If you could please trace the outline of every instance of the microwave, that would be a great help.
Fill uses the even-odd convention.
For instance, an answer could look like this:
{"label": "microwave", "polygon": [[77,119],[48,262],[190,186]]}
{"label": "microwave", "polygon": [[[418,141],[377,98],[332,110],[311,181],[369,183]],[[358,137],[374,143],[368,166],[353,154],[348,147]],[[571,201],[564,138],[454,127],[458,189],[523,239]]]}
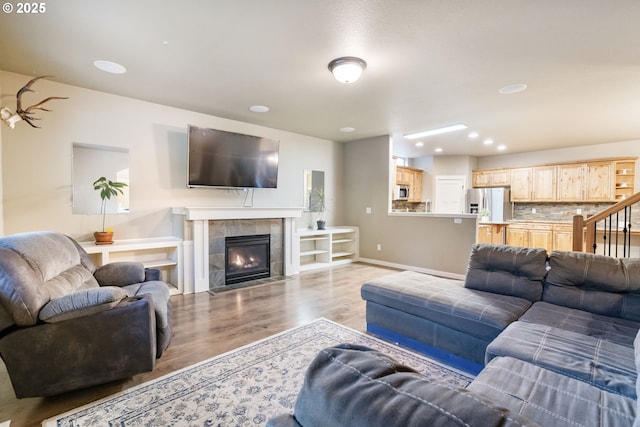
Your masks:
{"label": "microwave", "polygon": [[397,185],[396,188],[396,200],[407,200],[409,199],[409,195],[410,189],[409,185]]}

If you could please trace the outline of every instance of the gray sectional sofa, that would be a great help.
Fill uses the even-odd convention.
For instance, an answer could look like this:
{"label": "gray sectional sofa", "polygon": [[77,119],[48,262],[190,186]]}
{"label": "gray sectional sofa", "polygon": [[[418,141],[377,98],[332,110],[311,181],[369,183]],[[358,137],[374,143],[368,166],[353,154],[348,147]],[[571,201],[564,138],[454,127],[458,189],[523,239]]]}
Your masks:
{"label": "gray sectional sofa", "polygon": [[[397,379],[398,372],[411,372],[378,354],[349,346],[324,350],[310,367],[293,416],[277,418],[272,425],[455,425],[640,426],[636,420],[639,383],[637,374],[640,364],[640,259],[620,259],[584,253],[554,251],[548,258],[545,250],[481,244],[473,246],[465,281],[455,281],[409,271],[395,273],[366,282],[360,290],[366,303],[367,329],[374,334],[443,357],[479,373],[467,389],[445,390],[412,373],[405,379]],[[407,418],[404,411],[416,411],[418,406],[427,415]],[[343,396],[347,403],[332,402],[325,395]],[[395,422],[386,415],[387,411],[400,414]],[[352,373],[349,382],[340,377],[347,371]],[[376,391],[374,385],[383,387],[385,391]]]}

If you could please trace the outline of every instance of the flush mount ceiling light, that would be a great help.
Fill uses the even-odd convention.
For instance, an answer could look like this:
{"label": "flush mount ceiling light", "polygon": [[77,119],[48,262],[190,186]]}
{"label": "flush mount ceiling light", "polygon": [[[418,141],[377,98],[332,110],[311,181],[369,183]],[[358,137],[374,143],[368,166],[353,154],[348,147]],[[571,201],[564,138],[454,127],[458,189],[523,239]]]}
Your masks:
{"label": "flush mount ceiling light", "polygon": [[522,83],[517,83],[519,84],[513,84],[502,87],[499,91],[500,94],[505,94],[505,95],[518,93],[523,91],[527,89],[527,85]]}
{"label": "flush mount ceiling light", "polygon": [[123,74],[127,71],[125,67],[117,63],[111,61],[103,60],[97,60],[92,64],[97,68],[103,71],[115,74]]}
{"label": "flush mount ceiling light", "polygon": [[435,135],[465,129],[468,127],[463,124],[458,124],[435,129],[433,129],[416,133],[403,135],[406,139],[416,139]]}
{"label": "flush mount ceiling light", "polygon": [[341,132],[346,133],[350,133],[355,131],[355,128],[347,126],[348,127],[343,127],[339,129]]}
{"label": "flush mount ceiling light", "polygon": [[261,105],[253,105],[249,107],[250,111],[258,113],[264,113],[269,111],[269,107]]}
{"label": "flush mount ceiling light", "polygon": [[328,68],[333,74],[336,79],[337,80],[342,83],[352,83],[359,79],[363,71],[367,67],[367,63],[362,59],[355,57],[341,57],[333,60],[328,64]]}

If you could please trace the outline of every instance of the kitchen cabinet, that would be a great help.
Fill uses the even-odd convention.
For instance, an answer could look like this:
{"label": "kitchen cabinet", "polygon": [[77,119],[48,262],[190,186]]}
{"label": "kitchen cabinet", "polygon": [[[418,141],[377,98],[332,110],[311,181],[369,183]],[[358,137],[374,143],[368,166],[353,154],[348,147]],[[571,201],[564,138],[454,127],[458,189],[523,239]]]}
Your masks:
{"label": "kitchen cabinet", "polygon": [[422,202],[423,170],[402,166],[398,166],[396,169],[396,185],[405,185],[409,186],[409,202]]}
{"label": "kitchen cabinet", "polygon": [[532,168],[533,177],[532,182],[533,182],[532,191],[532,201],[541,202],[549,202],[556,201],[556,186],[557,166],[544,166],[542,167],[536,167]]}
{"label": "kitchen cabinet", "polygon": [[613,166],[613,162],[608,161],[606,162],[591,162],[586,164],[586,186],[585,188],[587,201],[608,201],[613,200],[614,181]]}
{"label": "kitchen cabinet", "polygon": [[584,201],[585,164],[567,164],[567,165],[558,165],[557,196],[558,201],[570,202],[573,201]]}
{"label": "kitchen cabinet", "polygon": [[526,167],[528,168],[521,168],[511,169],[510,177],[511,185],[511,202],[526,202],[531,201],[532,179],[532,168]]}
{"label": "kitchen cabinet", "polygon": [[568,251],[573,251],[573,224],[553,224],[552,231],[552,240],[553,238],[552,247],[553,250]]}
{"label": "kitchen cabinet", "polygon": [[545,165],[521,167],[508,169],[490,169],[473,171],[473,187],[480,187],[501,186],[495,182],[500,182],[498,176],[499,171],[503,174],[508,174],[512,202],[576,202],[580,201],[595,202],[605,202],[618,201],[634,194],[635,170],[637,158],[632,157],[627,158],[607,159],[578,162],[571,162]]}
{"label": "kitchen cabinet", "polygon": [[510,186],[510,169],[491,169],[489,170],[483,170],[473,171],[472,176],[472,186],[475,188],[498,187]]}
{"label": "kitchen cabinet", "polygon": [[552,224],[528,223],[516,223],[508,225],[507,230],[506,241],[507,245],[524,247],[543,248],[550,252],[553,246],[552,231]]}
{"label": "kitchen cabinet", "polygon": [[477,229],[477,243],[500,244],[504,244],[505,242],[504,236],[506,225],[504,224],[488,224],[479,223]]}

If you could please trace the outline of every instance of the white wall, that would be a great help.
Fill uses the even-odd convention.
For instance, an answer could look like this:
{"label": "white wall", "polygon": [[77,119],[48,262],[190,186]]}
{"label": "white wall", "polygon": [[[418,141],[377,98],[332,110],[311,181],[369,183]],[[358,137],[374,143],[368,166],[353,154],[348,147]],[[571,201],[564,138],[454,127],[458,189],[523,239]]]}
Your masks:
{"label": "white wall", "polygon": [[[1,157],[1,175],[4,230],[5,234],[34,230],[50,229],[66,233],[79,240],[91,240],[91,234],[100,227],[100,215],[72,215],[71,158],[73,142],[129,148],[130,154],[130,214],[112,215],[107,218],[107,227],[114,228],[116,239],[172,235],[171,207],[180,206],[242,206],[244,194],[238,191],[186,188],[187,124],[191,124],[266,137],[280,140],[280,166],[277,189],[255,189],[254,206],[271,206],[302,207],[303,169],[324,170],[328,210],[326,215],[329,225],[342,223],[343,145],[335,142],[193,112],[43,80],[36,83],[37,92],[24,97],[25,102],[36,102],[47,96],[68,96],[69,100],[55,100],[48,105],[53,111],[39,113],[41,129],[33,129],[22,121],[12,130],[4,126],[0,129]],[[0,71],[0,87],[3,93],[14,93],[32,77]],[[15,109],[15,100],[8,97],[2,99],[4,105]],[[306,227],[310,221],[306,215],[298,221],[299,227]]]}

